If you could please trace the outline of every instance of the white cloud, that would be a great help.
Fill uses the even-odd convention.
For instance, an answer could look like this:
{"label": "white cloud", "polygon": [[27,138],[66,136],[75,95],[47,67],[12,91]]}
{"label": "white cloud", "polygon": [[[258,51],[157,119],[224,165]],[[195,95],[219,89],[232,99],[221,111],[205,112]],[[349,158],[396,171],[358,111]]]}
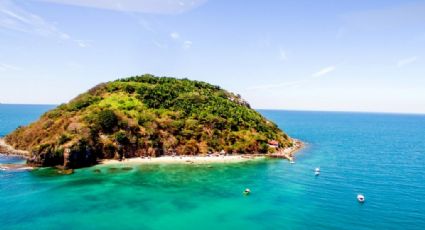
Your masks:
{"label": "white cloud", "polygon": [[[187,49],[191,48],[192,44],[192,41],[188,40],[182,40],[185,39],[181,37],[179,33],[175,32],[171,32],[173,33],[170,33],[170,37],[174,40],[178,41],[178,44],[182,44],[181,45],[183,49]],[[163,48],[161,47],[156,44],[154,45],[156,45],[160,48]]]}
{"label": "white cloud", "polygon": [[82,48],[86,48],[91,46],[91,41],[89,40],[74,40],[77,44],[78,46]]}
{"label": "white cloud", "polygon": [[187,41],[189,40],[185,41],[184,40],[183,47],[184,49],[188,49],[191,48],[192,44],[192,41]]}
{"label": "white cloud", "polygon": [[69,35],[60,31],[52,24],[46,21],[41,17],[37,15],[20,8],[11,1],[6,0],[2,0],[0,3],[0,28],[22,32],[27,33],[36,34],[41,36],[50,37],[54,37],[66,40],[69,39]]}
{"label": "white cloud", "polygon": [[337,66],[329,66],[327,67],[326,67],[313,74],[312,73],[312,77],[318,77],[326,75],[334,71],[335,71],[336,67]]}
{"label": "white cloud", "polygon": [[413,63],[417,61],[418,58],[416,56],[412,56],[414,57],[411,57],[399,60],[397,63],[397,67],[400,68]]}
{"label": "white cloud", "polygon": [[286,51],[281,48],[279,48],[279,56],[280,60],[285,61],[289,60],[288,59],[288,57]]}
{"label": "white cloud", "polygon": [[180,37],[179,33],[175,32],[172,32],[170,35],[171,38],[176,40],[180,38]]}
{"label": "white cloud", "polygon": [[17,71],[21,69],[15,66],[3,63],[0,63],[0,72],[13,71]]}
{"label": "white cloud", "polygon": [[45,37],[57,39],[63,41],[69,41],[73,42],[79,46],[84,48],[89,46],[89,41],[85,40],[78,40],[74,39],[68,34],[58,29],[54,24],[47,21],[40,16],[27,11],[21,8],[12,1],[6,0],[0,0],[0,29],[12,30],[24,33],[32,34]]}
{"label": "white cloud", "polygon": [[313,81],[314,78],[318,77],[323,76],[335,70],[337,66],[331,66],[324,68],[315,73],[310,77],[294,81],[284,82],[275,84],[271,84],[259,85],[251,87],[246,88],[246,90],[266,90],[280,88],[287,88],[291,87],[292,88],[299,87]]}
{"label": "white cloud", "polygon": [[283,83],[274,84],[270,84],[260,85],[246,88],[248,89],[246,90],[265,90],[278,88],[287,87],[294,87],[298,86],[307,81],[308,80],[299,80],[299,81],[281,82]]}
{"label": "white cloud", "polygon": [[40,1],[61,4],[72,5],[77,6],[111,10],[130,12],[155,13],[153,14],[176,14],[185,12],[196,8],[204,4],[208,0],[37,0]]}
{"label": "white cloud", "polygon": [[167,44],[162,43],[156,40],[152,39],[152,43],[157,47],[160,49],[166,49],[167,48]]}
{"label": "white cloud", "polygon": [[155,31],[149,22],[149,21],[143,18],[139,18],[136,16],[130,13],[127,14],[131,16],[131,17],[136,18],[139,24],[146,30],[151,32],[155,32]]}
{"label": "white cloud", "polygon": [[[65,33],[60,32],[62,33],[58,34],[60,35],[60,38],[66,40],[71,39],[71,36],[69,34]],[[79,40],[74,40],[77,41]]]}

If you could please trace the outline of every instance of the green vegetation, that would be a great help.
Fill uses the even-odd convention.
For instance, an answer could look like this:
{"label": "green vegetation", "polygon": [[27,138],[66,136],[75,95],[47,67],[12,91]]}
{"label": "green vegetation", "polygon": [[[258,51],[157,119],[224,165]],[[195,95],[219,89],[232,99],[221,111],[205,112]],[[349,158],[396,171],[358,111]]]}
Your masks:
{"label": "green vegetation", "polygon": [[143,75],[101,84],[80,95],[67,104],[63,104],[43,115],[40,120],[26,127],[19,128],[6,137],[6,141],[18,149],[29,150],[32,154],[31,162],[43,165],[63,163],[71,167],[79,167],[94,164],[98,158],[114,158],[144,156],[159,156],[165,154],[205,154],[224,150],[228,153],[265,153],[275,151],[268,146],[267,141],[278,140],[280,148],[290,146],[289,137],[285,134],[273,123],[267,120],[257,112],[251,109],[248,103],[239,96],[224,90],[219,87],[203,82],[148,75]]}

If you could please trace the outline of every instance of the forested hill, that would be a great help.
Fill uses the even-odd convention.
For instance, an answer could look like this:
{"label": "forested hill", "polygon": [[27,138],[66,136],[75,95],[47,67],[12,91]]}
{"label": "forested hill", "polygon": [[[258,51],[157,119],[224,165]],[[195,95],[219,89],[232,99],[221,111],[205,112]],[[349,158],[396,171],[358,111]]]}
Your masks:
{"label": "forested hill", "polygon": [[6,137],[7,143],[18,149],[30,151],[30,163],[46,166],[66,164],[64,165],[71,168],[93,165],[98,159],[144,156],[158,156],[166,154],[206,154],[210,152],[243,153],[266,153],[277,150],[267,144],[272,140],[279,142],[279,149],[292,144],[289,137],[276,126],[250,107],[248,103],[239,96],[224,90],[219,87],[204,82],[147,75],[142,75],[100,84],[70,101],[46,113],[37,121],[26,127],[20,127]]}

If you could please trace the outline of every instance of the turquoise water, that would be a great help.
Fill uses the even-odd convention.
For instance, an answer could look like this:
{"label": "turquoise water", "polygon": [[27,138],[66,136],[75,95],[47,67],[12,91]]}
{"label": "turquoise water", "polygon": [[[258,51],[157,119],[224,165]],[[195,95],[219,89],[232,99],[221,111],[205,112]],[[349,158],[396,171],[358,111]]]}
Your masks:
{"label": "turquoise water", "polygon": [[[57,175],[53,169],[43,169],[27,172],[0,171],[0,229],[160,229],[370,229],[425,229],[425,116],[411,115],[279,111],[259,111],[275,122],[292,136],[307,141],[307,147],[297,154],[297,163],[293,165],[281,160],[267,160],[255,162],[233,164],[191,165],[144,165],[127,168],[120,166],[100,166],[77,170],[75,174],[67,176]],[[2,136],[17,126],[33,120],[49,107],[6,107],[0,104],[0,132]],[[358,193],[366,195],[366,203],[362,205],[355,200]],[[20,159],[0,157],[0,163],[15,162]],[[241,194],[247,186],[252,190],[252,194],[246,197]],[[321,167],[321,176],[314,177],[314,167]]]}

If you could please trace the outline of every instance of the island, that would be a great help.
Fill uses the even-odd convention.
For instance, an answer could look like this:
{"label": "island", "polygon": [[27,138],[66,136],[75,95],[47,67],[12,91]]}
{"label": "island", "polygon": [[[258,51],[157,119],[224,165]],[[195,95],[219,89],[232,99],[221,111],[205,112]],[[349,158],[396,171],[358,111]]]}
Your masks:
{"label": "island", "polygon": [[241,156],[265,155],[290,159],[295,151],[301,147],[302,143],[289,137],[272,122],[250,107],[249,103],[236,94],[227,91],[217,86],[199,81],[166,77],[158,77],[146,74],[100,84],[73,99],[68,103],[60,105],[42,115],[39,120],[24,127],[20,127],[0,140],[0,152],[20,155],[26,158],[29,166],[60,166],[69,169],[91,166],[105,159],[122,160],[132,158],[152,158],[164,156],[201,156],[237,154]]}

